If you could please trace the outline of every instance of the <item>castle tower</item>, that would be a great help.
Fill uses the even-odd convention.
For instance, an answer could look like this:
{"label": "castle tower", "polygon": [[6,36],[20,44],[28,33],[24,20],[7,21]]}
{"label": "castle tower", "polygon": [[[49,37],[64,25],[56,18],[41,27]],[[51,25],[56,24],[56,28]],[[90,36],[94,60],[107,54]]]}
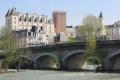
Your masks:
{"label": "castle tower", "polygon": [[[40,15],[35,13],[31,14],[29,13],[25,13],[17,12],[16,8],[14,6],[13,8],[8,10],[5,16],[6,22],[6,27],[9,27],[9,30],[13,31],[16,35],[19,40],[18,39],[18,43],[25,42],[23,45],[24,47],[24,45],[27,46],[32,46],[37,45],[35,46],[41,45],[45,45],[49,43],[53,43],[54,41],[54,36],[56,36],[56,33],[54,31],[54,27],[53,20],[47,16],[45,15]],[[21,47],[21,44],[20,45]]]}
{"label": "castle tower", "polygon": [[55,29],[56,34],[57,33],[61,33],[62,32],[66,33],[66,12],[60,11],[54,11],[53,14],[53,18]]}
{"label": "castle tower", "polygon": [[14,6],[13,8],[8,10],[7,14],[5,15],[6,21],[6,27],[9,27],[11,30],[15,30],[18,26],[18,13],[16,12],[16,8]]}

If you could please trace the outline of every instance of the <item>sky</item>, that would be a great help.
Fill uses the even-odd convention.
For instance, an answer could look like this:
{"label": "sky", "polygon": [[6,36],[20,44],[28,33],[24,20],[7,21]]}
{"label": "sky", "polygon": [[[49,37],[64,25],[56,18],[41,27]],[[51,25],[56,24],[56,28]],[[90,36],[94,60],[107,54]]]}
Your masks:
{"label": "sky", "polygon": [[33,13],[44,14],[50,17],[52,17],[52,12],[56,10],[59,11],[59,10],[62,11],[66,11],[67,15],[67,25],[75,25],[73,26],[80,25],[82,23],[82,19],[89,14],[93,14],[95,16],[99,16],[99,14],[102,10],[103,13],[104,21],[105,24],[112,24],[116,21],[120,20],[120,0],[0,0],[0,26],[4,26],[5,24],[5,15],[7,12],[9,8],[16,7],[16,8],[18,12],[27,13],[31,13],[31,14]]}

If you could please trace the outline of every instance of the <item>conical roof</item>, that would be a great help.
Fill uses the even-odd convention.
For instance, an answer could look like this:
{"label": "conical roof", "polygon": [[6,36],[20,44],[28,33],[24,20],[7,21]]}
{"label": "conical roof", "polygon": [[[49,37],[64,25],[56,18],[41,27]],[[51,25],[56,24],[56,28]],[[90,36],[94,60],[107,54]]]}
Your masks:
{"label": "conical roof", "polygon": [[99,17],[99,18],[103,18],[103,15],[101,10]]}

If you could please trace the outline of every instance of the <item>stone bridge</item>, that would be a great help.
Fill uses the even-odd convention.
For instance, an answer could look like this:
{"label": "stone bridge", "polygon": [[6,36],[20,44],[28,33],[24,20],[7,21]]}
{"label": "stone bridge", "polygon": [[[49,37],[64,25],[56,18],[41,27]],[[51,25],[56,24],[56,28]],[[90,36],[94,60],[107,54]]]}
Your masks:
{"label": "stone bridge", "polygon": [[[17,53],[21,54],[19,58],[20,59],[24,60],[22,64],[23,64],[22,67],[29,68],[40,69],[51,68],[58,69],[56,68],[69,69],[82,69],[82,68],[84,64],[84,60],[85,46],[85,42],[78,42],[74,43],[68,43],[52,45],[42,46],[37,47],[33,47],[22,49]],[[109,70],[120,70],[120,41],[118,40],[112,40],[110,41],[98,41],[97,44],[97,50],[98,54],[103,55],[102,63],[104,68],[104,69]]]}

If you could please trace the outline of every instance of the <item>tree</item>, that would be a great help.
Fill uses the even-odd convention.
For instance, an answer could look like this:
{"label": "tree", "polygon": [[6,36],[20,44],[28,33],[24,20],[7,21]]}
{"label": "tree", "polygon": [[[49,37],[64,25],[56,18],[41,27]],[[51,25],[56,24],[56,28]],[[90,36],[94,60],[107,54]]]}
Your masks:
{"label": "tree", "polygon": [[86,16],[83,20],[82,26],[79,27],[79,32],[84,35],[84,39],[86,42],[86,46],[85,57],[85,61],[88,63],[99,64],[99,60],[96,56],[96,38],[99,37],[100,37],[101,27],[102,29],[102,23],[100,19],[95,16],[91,15],[87,15],[89,16]]}
{"label": "tree", "polygon": [[85,41],[86,39],[86,38],[89,34],[89,33],[94,35],[98,41],[102,36],[101,34],[102,32],[102,20],[101,19],[97,17],[92,15],[90,15],[86,16],[83,20],[82,24],[79,28],[79,31],[81,35],[82,36],[84,36],[80,38],[84,38]]}
{"label": "tree", "polygon": [[0,43],[0,48],[6,52],[4,62],[3,60],[3,65],[2,65],[5,70],[6,71],[7,71],[9,64],[13,61],[15,61],[15,58],[17,54],[16,40],[16,38],[14,34],[13,34],[9,28],[10,27],[2,27],[0,33],[1,31],[0,35],[1,34],[0,36],[1,40],[0,38],[1,45]]}

